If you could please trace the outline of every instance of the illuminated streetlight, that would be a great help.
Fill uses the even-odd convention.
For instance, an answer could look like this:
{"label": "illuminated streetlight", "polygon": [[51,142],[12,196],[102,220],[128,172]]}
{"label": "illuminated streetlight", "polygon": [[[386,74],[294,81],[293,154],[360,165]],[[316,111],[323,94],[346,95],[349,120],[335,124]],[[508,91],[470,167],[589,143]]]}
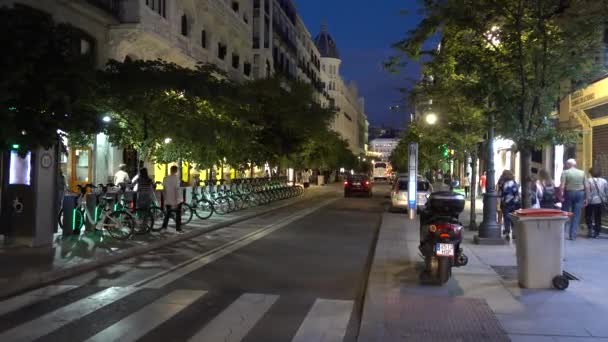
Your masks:
{"label": "illuminated streetlight", "polygon": [[164,141],[165,144],[168,144],[172,142],[172,139],[170,138],[165,138]]}
{"label": "illuminated streetlight", "polygon": [[425,120],[429,125],[433,125],[437,123],[438,119],[437,115],[434,113],[430,113],[426,115]]}
{"label": "illuminated streetlight", "polygon": [[103,122],[107,123],[111,122],[111,117],[109,116],[104,116],[102,119]]}

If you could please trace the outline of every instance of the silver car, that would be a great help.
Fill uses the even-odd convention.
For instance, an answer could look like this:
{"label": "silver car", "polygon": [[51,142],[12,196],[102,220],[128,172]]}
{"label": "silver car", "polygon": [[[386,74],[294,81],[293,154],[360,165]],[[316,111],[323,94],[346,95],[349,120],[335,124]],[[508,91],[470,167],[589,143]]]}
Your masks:
{"label": "silver car", "polygon": [[[391,190],[391,210],[405,210],[409,208],[408,199],[408,188],[409,178],[405,177],[399,177],[395,181]],[[417,207],[420,208],[426,205],[427,197],[433,190],[432,185],[424,178],[418,175],[417,180]]]}

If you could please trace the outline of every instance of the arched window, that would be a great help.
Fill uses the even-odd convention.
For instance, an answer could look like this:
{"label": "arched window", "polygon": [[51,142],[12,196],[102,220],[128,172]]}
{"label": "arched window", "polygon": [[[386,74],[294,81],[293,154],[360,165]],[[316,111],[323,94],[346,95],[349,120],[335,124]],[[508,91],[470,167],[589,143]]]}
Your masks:
{"label": "arched window", "polygon": [[188,19],[186,15],[184,13],[181,18],[181,34],[184,36],[188,36]]}

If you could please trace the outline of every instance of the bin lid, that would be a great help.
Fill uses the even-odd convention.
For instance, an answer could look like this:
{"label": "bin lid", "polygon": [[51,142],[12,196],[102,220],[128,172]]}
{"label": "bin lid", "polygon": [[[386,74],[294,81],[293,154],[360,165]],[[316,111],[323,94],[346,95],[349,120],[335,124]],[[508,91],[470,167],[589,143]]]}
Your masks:
{"label": "bin lid", "polygon": [[524,217],[545,217],[564,216],[568,217],[574,215],[570,212],[568,212],[557,209],[545,209],[547,208],[535,209],[530,208],[528,209],[520,209],[515,211],[514,214],[515,216]]}

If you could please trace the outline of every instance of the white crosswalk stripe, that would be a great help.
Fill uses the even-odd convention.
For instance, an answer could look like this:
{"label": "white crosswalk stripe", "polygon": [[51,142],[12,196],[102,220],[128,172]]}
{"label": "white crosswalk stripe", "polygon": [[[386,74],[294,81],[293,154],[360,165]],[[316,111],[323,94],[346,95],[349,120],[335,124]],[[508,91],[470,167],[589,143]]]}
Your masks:
{"label": "white crosswalk stripe", "polygon": [[104,342],[108,341],[121,342],[128,342],[137,340],[193,303],[207,293],[206,291],[186,290],[176,290],[146,306],[122,320],[109,327],[87,340],[87,342]]}
{"label": "white crosswalk stripe", "polygon": [[43,300],[63,293],[78,287],[71,285],[52,285],[32,291],[26,293],[0,302],[0,316],[10,312],[12,312]]}
{"label": "white crosswalk stripe", "polygon": [[353,307],[353,301],[317,299],[298,330],[291,342],[339,342],[343,341],[351,314]]}
{"label": "white crosswalk stripe", "polygon": [[[229,305],[220,313],[199,329],[188,341],[193,342],[209,342],[213,341],[238,342],[242,340],[259,324],[262,332],[273,328],[272,316],[262,319],[279,300],[280,296],[271,294],[245,293]],[[208,291],[177,289],[169,293],[122,318],[103,330],[90,332],[94,335],[85,342],[101,342],[110,341],[129,342],[136,341],[158,328],[206,295]],[[95,312],[134,293],[139,289],[132,287],[112,287],[84,298],[8,330],[0,333],[0,341],[20,342],[33,341],[52,333],[64,326],[91,314],[93,320]],[[341,342],[345,336],[354,305],[353,301],[343,300],[317,299],[299,326],[291,342]],[[74,287],[67,287],[54,286],[28,293],[25,299],[15,300],[12,308],[24,307],[31,297],[40,296],[40,301],[69,290]],[[297,317],[301,314],[294,312]]]}
{"label": "white crosswalk stripe", "polygon": [[188,341],[194,342],[219,341],[230,342],[236,342],[241,341],[267,311],[275,302],[279,296],[260,294],[245,294],[240,297]]}
{"label": "white crosswalk stripe", "polygon": [[139,289],[131,287],[111,287],[107,289],[82,299],[28,322],[6,331],[0,334],[0,341],[22,342],[35,340],[52,332],[73,321],[91,313],[99,309],[131,294]]}

